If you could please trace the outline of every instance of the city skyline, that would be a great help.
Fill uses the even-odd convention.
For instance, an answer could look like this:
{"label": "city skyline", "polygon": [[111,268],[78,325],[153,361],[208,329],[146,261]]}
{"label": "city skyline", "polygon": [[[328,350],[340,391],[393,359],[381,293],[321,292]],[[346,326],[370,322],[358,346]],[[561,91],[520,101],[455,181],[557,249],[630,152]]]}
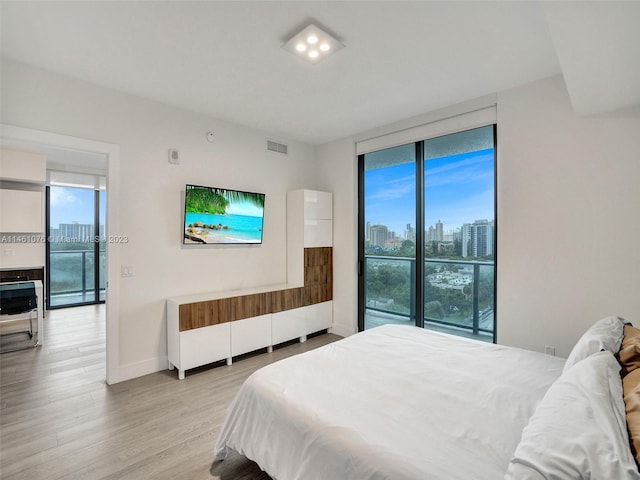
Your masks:
{"label": "city skyline", "polygon": [[[493,148],[426,160],[425,165],[425,230],[441,221],[445,233],[461,228],[463,224],[482,219],[494,221],[494,152]],[[409,162],[382,168],[365,171],[365,222],[384,225],[402,237],[407,224],[415,225],[415,162]]]}

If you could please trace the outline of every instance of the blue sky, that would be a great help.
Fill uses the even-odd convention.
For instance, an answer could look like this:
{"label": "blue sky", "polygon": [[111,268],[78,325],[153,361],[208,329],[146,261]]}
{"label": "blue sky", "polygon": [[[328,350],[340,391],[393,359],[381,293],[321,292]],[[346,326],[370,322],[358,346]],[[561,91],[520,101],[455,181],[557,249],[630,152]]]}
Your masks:
{"label": "blue sky", "polygon": [[[75,221],[82,224],[93,224],[94,220],[94,190],[90,189],[52,186],[50,190],[51,220],[51,228],[58,228],[60,223],[71,223]],[[101,191],[101,218],[104,219],[106,209],[105,192]]]}
{"label": "blue sky", "polygon": [[[480,219],[494,220],[494,186],[493,149],[472,152],[427,160],[425,166],[425,202],[426,208],[425,229],[439,220],[443,223],[445,232]],[[405,163],[400,165],[373,170],[365,171],[365,222],[369,221],[373,224],[381,223],[402,236],[408,222],[415,228],[415,163]]]}

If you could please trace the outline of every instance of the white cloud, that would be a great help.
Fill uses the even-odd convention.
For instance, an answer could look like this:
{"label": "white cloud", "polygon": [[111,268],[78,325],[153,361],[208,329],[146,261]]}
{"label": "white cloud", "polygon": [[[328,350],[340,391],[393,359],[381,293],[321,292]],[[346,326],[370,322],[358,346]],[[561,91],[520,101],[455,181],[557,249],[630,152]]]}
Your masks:
{"label": "white cloud", "polygon": [[50,190],[50,203],[52,207],[62,207],[74,204],[78,204],[81,203],[81,199],[80,199],[67,189],[62,187],[52,187]]}

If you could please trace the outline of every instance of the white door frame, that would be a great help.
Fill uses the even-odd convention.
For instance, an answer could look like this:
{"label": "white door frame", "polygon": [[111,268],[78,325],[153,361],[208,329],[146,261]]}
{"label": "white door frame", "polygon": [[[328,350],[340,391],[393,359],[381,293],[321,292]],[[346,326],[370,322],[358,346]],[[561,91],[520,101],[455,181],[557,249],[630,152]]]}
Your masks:
{"label": "white door frame", "polygon": [[[47,132],[0,123],[0,141],[15,141],[38,146],[51,147],[74,151],[95,153],[105,155],[107,159],[107,203],[106,236],[120,234],[119,215],[119,153],[120,149],[118,145]],[[119,344],[119,325],[118,321],[119,303],[119,243],[106,241],[107,260],[106,271],[107,280],[106,287],[106,382],[110,384],[117,383],[120,377]]]}

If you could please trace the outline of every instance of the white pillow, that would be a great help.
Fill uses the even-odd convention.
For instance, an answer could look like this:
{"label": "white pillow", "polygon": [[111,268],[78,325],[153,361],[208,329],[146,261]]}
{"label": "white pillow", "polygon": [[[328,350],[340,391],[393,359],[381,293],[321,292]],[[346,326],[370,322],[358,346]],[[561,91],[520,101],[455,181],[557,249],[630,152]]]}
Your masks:
{"label": "white pillow", "polygon": [[611,352],[603,351],[594,354],[580,362],[559,378],[549,389],[538,406],[528,425],[524,428],[521,440],[516,449],[505,476],[505,480],[543,480],[592,479],[640,480],[640,475],[630,448],[626,424],[619,364]]}
{"label": "white pillow", "polygon": [[607,350],[615,354],[618,353],[624,333],[624,321],[621,317],[611,316],[602,319],[598,321],[587,330],[578,341],[572,350],[564,366],[563,372],[565,372],[575,364],[593,354],[602,350]]}

